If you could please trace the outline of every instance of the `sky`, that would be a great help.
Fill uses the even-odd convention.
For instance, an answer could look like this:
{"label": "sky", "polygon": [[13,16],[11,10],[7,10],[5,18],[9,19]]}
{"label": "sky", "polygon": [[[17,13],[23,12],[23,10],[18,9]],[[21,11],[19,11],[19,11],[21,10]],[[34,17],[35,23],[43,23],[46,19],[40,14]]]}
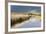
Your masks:
{"label": "sky", "polygon": [[23,6],[11,5],[11,12],[18,12],[16,13],[22,12],[20,13],[29,12],[29,13],[32,12],[36,12],[40,13],[41,11],[41,7],[33,6]]}

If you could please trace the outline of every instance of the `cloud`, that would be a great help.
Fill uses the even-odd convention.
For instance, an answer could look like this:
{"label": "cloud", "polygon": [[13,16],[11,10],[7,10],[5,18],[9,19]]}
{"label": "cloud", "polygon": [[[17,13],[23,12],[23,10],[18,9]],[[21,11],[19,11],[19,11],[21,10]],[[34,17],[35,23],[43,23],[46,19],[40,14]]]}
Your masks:
{"label": "cloud", "polygon": [[41,13],[41,10],[39,9],[35,9],[33,10],[29,10],[28,13]]}

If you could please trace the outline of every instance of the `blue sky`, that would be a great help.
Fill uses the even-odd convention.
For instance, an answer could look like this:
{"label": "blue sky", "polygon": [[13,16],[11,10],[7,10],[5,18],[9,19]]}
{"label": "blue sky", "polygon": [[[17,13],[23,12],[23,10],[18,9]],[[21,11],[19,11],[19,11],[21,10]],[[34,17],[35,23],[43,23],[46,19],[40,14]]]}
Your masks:
{"label": "blue sky", "polygon": [[41,10],[41,7],[29,6],[23,6],[11,5],[11,9],[12,13],[13,11],[18,13],[21,12],[21,13],[26,12],[32,12],[30,11],[34,12],[32,11],[39,12],[40,14]]}

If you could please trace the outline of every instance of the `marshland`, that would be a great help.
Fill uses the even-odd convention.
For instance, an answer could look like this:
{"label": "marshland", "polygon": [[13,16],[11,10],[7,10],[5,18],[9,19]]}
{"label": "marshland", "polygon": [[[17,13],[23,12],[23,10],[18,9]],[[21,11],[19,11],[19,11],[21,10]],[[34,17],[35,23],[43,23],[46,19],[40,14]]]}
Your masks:
{"label": "marshland", "polygon": [[34,13],[35,14],[31,13],[11,13],[11,27],[17,24],[21,24],[26,21],[30,20],[31,22],[32,16],[34,19],[34,17],[38,20],[42,19],[41,18],[41,15],[37,13],[38,14]]}
{"label": "marshland", "polygon": [[37,6],[27,6],[15,5],[11,5],[11,27],[14,28],[30,28],[34,27],[32,28],[37,27],[41,27],[41,7]]}

